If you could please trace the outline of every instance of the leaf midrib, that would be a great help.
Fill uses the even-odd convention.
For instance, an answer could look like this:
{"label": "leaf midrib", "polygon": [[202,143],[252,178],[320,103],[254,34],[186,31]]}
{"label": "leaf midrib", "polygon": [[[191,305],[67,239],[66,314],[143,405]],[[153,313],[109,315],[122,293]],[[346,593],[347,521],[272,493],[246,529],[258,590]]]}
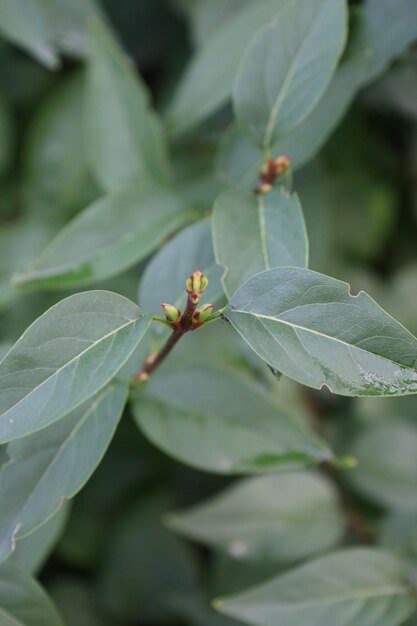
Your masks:
{"label": "leaf midrib", "polygon": [[[312,20],[308,27],[305,35],[298,48],[290,65],[285,79],[279,92],[276,97],[269,116],[263,140],[263,146],[264,150],[270,149],[272,141],[272,137],[277,118],[279,114],[296,70],[296,65],[310,35],[316,26],[316,21]],[[317,17],[320,18],[325,0],[323,0],[322,5]]]}
{"label": "leaf midrib", "polygon": [[354,592],[348,592],[344,594],[329,596],[325,596],[318,599],[313,599],[308,602],[287,601],[287,602],[275,598],[273,604],[263,603],[261,607],[270,606],[276,609],[277,606],[292,607],[298,608],[319,606],[325,604],[334,604],[351,600],[370,599],[387,596],[392,596],[396,595],[405,596],[409,595],[409,590],[400,584],[394,585],[394,584],[381,587],[373,588],[362,588]]}
{"label": "leaf midrib", "polygon": [[[19,405],[34,393],[38,391],[42,387],[49,381],[74,362],[78,360],[91,349],[92,349],[101,342],[131,325],[135,324],[142,319],[146,315],[142,314],[141,316],[134,319],[121,326],[120,326],[103,336],[98,340],[94,341],[86,348],[63,365],[57,369],[37,386],[33,388],[13,405],[0,415],[0,420],[4,420],[10,412],[14,412]],[[7,391],[7,388],[3,389]]]}
{"label": "leaf midrib", "polygon": [[257,318],[258,319],[264,319],[288,326],[292,328],[302,330],[306,332],[320,336],[327,340],[335,341],[345,346],[349,349],[354,348],[366,354],[370,354],[386,361],[394,364],[401,368],[409,370],[417,373],[417,369],[413,366],[408,366],[378,354],[369,350],[366,350],[354,344],[350,344],[340,339],[303,326],[274,317],[234,308],[230,309],[231,313],[247,314]]}
{"label": "leaf midrib", "polygon": [[[100,392],[98,397],[94,400],[63,442],[57,446],[56,451],[53,455],[36,483],[35,487],[28,496],[25,503],[20,509],[19,514],[25,511],[29,504],[31,499],[41,484],[43,483],[51,469],[62,452],[74,439],[79,431],[85,424],[89,418],[108,395],[112,393],[115,388],[114,384],[109,386],[109,387]],[[33,528],[28,531],[18,535],[14,539],[21,539],[31,534],[37,528]],[[72,497],[73,493],[66,493],[61,496],[67,498]],[[13,458],[10,461],[10,465],[15,462]],[[23,529],[23,521],[19,530]],[[6,463],[5,467],[9,465],[9,463]]]}

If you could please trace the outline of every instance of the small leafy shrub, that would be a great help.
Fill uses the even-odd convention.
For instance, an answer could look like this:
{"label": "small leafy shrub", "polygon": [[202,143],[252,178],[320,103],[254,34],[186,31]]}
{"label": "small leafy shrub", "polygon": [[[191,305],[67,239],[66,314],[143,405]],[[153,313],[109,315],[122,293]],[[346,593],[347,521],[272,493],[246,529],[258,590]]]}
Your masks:
{"label": "small leafy shrub", "polygon": [[0,5],[1,56],[0,93],[1,344],[0,381],[0,617],[1,626],[119,626],[188,624],[192,626],[415,626],[417,602],[417,350],[416,184],[417,124],[417,5],[415,0],[143,0],[75,0],[1,0]]}

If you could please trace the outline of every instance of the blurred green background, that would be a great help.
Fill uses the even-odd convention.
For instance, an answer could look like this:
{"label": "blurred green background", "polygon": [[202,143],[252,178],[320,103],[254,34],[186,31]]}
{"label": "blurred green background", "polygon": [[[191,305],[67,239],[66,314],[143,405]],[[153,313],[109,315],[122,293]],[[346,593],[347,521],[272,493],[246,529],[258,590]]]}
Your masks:
{"label": "blurred green background", "polygon": [[[188,624],[192,626],[226,626],[238,623],[217,615],[208,605],[211,597],[240,589],[279,571],[285,564],[258,559],[248,563],[238,557],[187,542],[168,530],[161,520],[165,512],[201,502],[229,485],[230,479],[193,470],[161,453],[147,441],[126,413],[105,458],[84,490],[37,533],[43,533],[41,554],[32,554],[34,567],[70,626],[131,626]],[[352,283],[353,293],[363,288],[410,330],[417,334],[417,48],[407,39],[359,90],[342,121],[317,154],[295,172],[294,185],[302,200],[310,239],[311,268]],[[2,354],[39,314],[67,293],[20,293],[10,284],[10,276],[26,265],[64,224],[101,193],[87,165],[83,143],[83,58],[86,53],[79,8],[89,3],[62,0],[53,25],[62,56],[59,62],[52,51],[36,42],[29,46],[6,31],[0,41],[0,344]],[[391,546],[417,567],[417,403],[413,397],[389,400],[354,400],[306,390],[283,380],[275,393],[303,411],[339,454],[351,454],[359,459],[358,469],[338,475],[335,481],[346,514],[344,542],[375,543]],[[190,56],[208,40],[216,29],[251,0],[104,0],[90,10],[104,15],[150,88],[154,104],[163,113]],[[226,106],[170,148],[178,187],[192,209],[202,215],[208,214],[217,194],[231,177],[240,177],[251,157],[234,135],[232,111]],[[142,265],[103,285],[135,300]],[[362,3],[352,2],[352,35],[355,31],[355,13]],[[33,24],[26,13],[24,20],[29,29]],[[47,69],[35,57],[54,67]]]}

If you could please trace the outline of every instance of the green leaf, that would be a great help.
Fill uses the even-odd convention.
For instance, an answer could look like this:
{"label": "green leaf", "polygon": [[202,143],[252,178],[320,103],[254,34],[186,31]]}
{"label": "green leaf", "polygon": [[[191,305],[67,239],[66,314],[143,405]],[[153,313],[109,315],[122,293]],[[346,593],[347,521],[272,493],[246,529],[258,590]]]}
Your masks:
{"label": "green leaf", "polygon": [[320,558],[244,593],[217,602],[216,606],[221,612],[255,626],[350,626],[397,626],[411,614],[416,605],[411,590],[404,581],[405,569],[393,555],[378,549],[351,548]]}
{"label": "green leaf", "polygon": [[[290,158],[292,169],[296,170],[303,166],[318,153],[345,114],[366,75],[369,59],[369,54],[360,54],[345,61],[338,67],[324,95],[316,106],[304,120],[295,128],[287,134],[279,138],[271,148],[271,156],[285,155]],[[258,148],[248,139],[235,131],[231,132],[221,147],[219,158],[219,166],[221,175],[230,181],[236,182],[253,187],[258,176],[260,167],[263,161],[262,151]]]}
{"label": "green leaf", "polygon": [[88,171],[83,142],[82,124],[84,112],[83,107],[83,76],[79,72],[68,80],[58,84],[36,114],[30,126],[25,144],[24,161],[24,184],[26,208],[31,212],[35,211],[59,219],[71,217],[97,196],[93,182]]}
{"label": "green leaf", "polygon": [[73,295],[63,300],[48,310],[30,326],[0,363],[0,442],[10,441],[39,430],[64,416],[98,391],[115,375],[134,350],[146,331],[151,318],[129,300],[114,293],[103,291],[91,291]]}
{"label": "green leaf", "polygon": [[350,483],[370,499],[392,509],[413,512],[417,512],[416,486],[417,480],[417,429],[414,424],[396,416],[373,421],[363,428],[349,449],[349,453],[353,454],[358,460],[358,465],[348,476]]}
{"label": "green leaf", "polygon": [[[108,555],[99,577],[97,588],[104,610],[105,615],[110,617],[110,624],[135,623],[139,614],[144,624],[168,623],[170,614],[169,601],[170,597],[187,593],[192,594],[196,592],[196,567],[191,550],[188,546],[164,528],[161,522],[161,515],[169,504],[167,497],[159,495],[148,498],[144,498],[122,517],[117,526],[112,528],[112,542],[108,550]],[[163,554],[163,563],[155,556]]]}
{"label": "green leaf", "polygon": [[196,2],[191,2],[184,7],[192,24],[190,24],[193,42],[197,48],[206,43],[224,24],[227,20],[229,28],[233,27],[233,21],[238,13],[247,8],[247,5],[251,3],[251,0],[199,0]]}
{"label": "green leaf", "polygon": [[371,50],[372,56],[364,82],[370,82],[382,74],[389,64],[417,39],[417,4],[412,0],[397,0],[393,2],[389,0],[367,0],[355,9],[351,40],[349,44],[349,52]]}
{"label": "green leaf", "polygon": [[334,75],[330,84],[321,100],[306,118],[299,125],[286,135],[281,137],[271,149],[273,155],[285,154],[289,157],[295,170],[303,166],[319,152],[346,113],[362,83],[367,71],[369,60],[369,54],[359,54],[341,63]]}
{"label": "green leaf", "polygon": [[56,69],[59,65],[59,59],[51,38],[48,21],[48,9],[44,0],[2,0],[0,7],[0,30],[7,39],[23,48],[35,57],[39,61],[51,69]]}
{"label": "green leaf", "polygon": [[224,266],[225,270],[222,280],[226,294],[230,295],[251,276],[272,267],[287,266],[297,266],[306,267],[308,263],[308,243],[304,219],[298,198],[295,194],[289,195],[284,189],[275,189],[265,194],[256,194],[237,188],[233,188],[222,193],[216,201],[213,216],[213,237],[216,259],[218,263]]}
{"label": "green leaf", "polygon": [[25,572],[12,563],[7,562],[0,565],[0,621],[2,626],[64,626],[62,621],[51,601],[41,587]]}
{"label": "green leaf", "polygon": [[20,269],[36,254],[45,246],[51,235],[49,228],[46,228],[39,220],[27,219],[23,218],[9,224],[3,224],[0,233],[0,310],[7,310],[12,304],[16,297],[17,292],[11,283],[12,274]]}
{"label": "green leaf", "polygon": [[147,310],[155,312],[159,311],[161,302],[167,302],[181,308],[186,302],[185,283],[188,276],[196,269],[200,269],[207,277],[209,281],[208,286],[204,294],[204,301],[214,303],[222,297],[223,292],[220,280],[222,270],[216,263],[213,251],[211,228],[211,219],[205,219],[188,227],[171,239],[154,257],[147,266],[140,283],[138,298],[141,305]]}
{"label": "green leaf", "polygon": [[82,488],[101,460],[111,440],[127,399],[128,389],[125,383],[113,382],[72,412],[63,419],[32,435],[8,444],[7,453],[11,459],[0,468],[0,499],[10,504],[0,515],[0,560],[4,560],[14,548],[15,542],[31,533],[47,520],[61,507],[65,500],[71,498]]}
{"label": "green leaf", "polygon": [[110,33],[99,21],[93,21],[90,31],[90,41],[91,47],[88,65],[86,133],[86,146],[88,159],[97,180],[105,191],[109,191],[129,183],[166,182],[169,177],[167,147],[162,127],[155,113],[151,111],[147,92],[144,85]]}
{"label": "green leaf", "polygon": [[188,216],[187,212],[181,200],[171,191],[159,190],[151,190],[145,191],[136,186],[116,191],[96,201],[70,222],[52,241],[26,271],[15,276],[14,283],[20,287],[58,289],[91,284],[118,274],[135,264],[152,252],[166,237],[182,225]]}
{"label": "green leaf", "polygon": [[293,473],[252,478],[233,485],[212,499],[187,511],[171,514],[166,517],[167,525],[188,537],[225,551],[231,556],[241,560],[282,561],[286,562],[298,560],[332,547],[340,540],[344,529],[343,517],[338,507],[337,495],[332,485],[318,474],[308,473]]}
{"label": "green leaf", "polygon": [[88,21],[93,17],[98,17],[103,20],[106,20],[98,0],[72,0],[69,2],[66,0],[40,0],[48,3],[48,13],[49,29],[58,48],[69,55],[76,57],[87,57],[88,47],[86,32]]}
{"label": "green leaf", "polygon": [[68,520],[70,509],[69,503],[66,503],[45,523],[28,536],[18,542],[13,552],[7,559],[33,575],[42,569],[63,533],[65,527]]}
{"label": "green leaf", "polygon": [[225,311],[226,316],[255,352],[269,364],[290,377],[304,384],[318,389],[326,385],[332,392],[344,395],[375,396],[390,396],[417,393],[417,339],[384,311],[364,291],[353,297],[348,284],[306,269],[289,267],[273,269],[259,274],[248,280],[234,295]]}
{"label": "green leaf", "polygon": [[233,94],[234,105],[237,117],[255,143],[266,150],[270,149],[279,137],[286,134],[300,123],[316,105],[329,83],[345,44],[346,38],[346,0],[293,0],[284,6],[276,18],[261,29],[248,48],[237,73]]}
{"label": "green leaf", "polygon": [[213,324],[183,338],[175,350],[175,364],[168,360],[159,367],[138,395],[133,407],[134,416],[140,428],[149,439],[166,453],[193,467],[220,474],[261,473],[297,468],[331,458],[331,453],[323,442],[310,431],[306,424],[276,402],[259,383],[242,357],[241,346],[228,327]]}
{"label": "green leaf", "polygon": [[243,53],[250,39],[257,30],[266,23],[287,5],[292,0],[257,0],[256,3],[250,3],[230,21],[226,20],[213,34],[195,54],[188,65],[175,93],[167,114],[167,122],[173,135],[180,135],[190,130],[225,104],[231,95],[232,84]]}

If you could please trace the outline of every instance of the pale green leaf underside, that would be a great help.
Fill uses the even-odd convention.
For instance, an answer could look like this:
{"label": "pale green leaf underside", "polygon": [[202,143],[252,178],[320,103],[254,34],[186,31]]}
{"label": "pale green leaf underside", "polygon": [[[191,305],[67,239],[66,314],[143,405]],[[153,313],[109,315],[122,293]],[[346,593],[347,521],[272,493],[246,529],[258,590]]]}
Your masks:
{"label": "pale green leaf underside", "polygon": [[4,559],[12,551],[16,541],[28,535],[53,515],[66,499],[73,497],[88,479],[101,459],[106,450],[120,418],[128,395],[127,384],[119,382],[113,382],[61,420],[38,432],[9,444],[7,450],[10,460],[0,468],[0,500],[9,504],[0,513],[0,560]]}
{"label": "pale green leaf underside", "polygon": [[344,523],[337,501],[337,496],[331,484],[316,473],[287,473],[276,475],[251,478],[234,485],[209,501],[185,511],[170,515],[167,519],[170,527],[188,537],[224,551],[236,559],[286,562],[305,558],[317,552],[333,547],[340,539],[344,530]]}
{"label": "pale green leaf underside", "polygon": [[231,329],[214,324],[183,338],[175,350],[175,366],[168,360],[153,374],[134,404],[134,416],[140,428],[151,441],[167,453],[193,467],[221,474],[250,473],[259,473],[298,468],[333,457],[324,443],[310,431],[308,427],[271,399],[269,395],[261,390],[251,375],[242,369],[242,356],[240,342],[235,342]]}
{"label": "pale green leaf underside", "polygon": [[236,187],[221,193],[215,204],[212,221],[213,238],[216,258],[217,262],[225,268],[222,280],[226,294],[230,295],[250,277],[264,270],[281,266],[295,266],[306,267],[308,263],[308,241],[304,219],[299,201],[296,194],[289,195],[284,189],[275,189],[265,194],[255,194]]}
{"label": "pale green leaf underside", "polygon": [[51,308],[31,325],[0,363],[0,442],[10,441],[41,429],[64,416],[98,391],[115,375],[136,347],[149,325],[150,317],[129,300],[114,293],[103,291],[90,291],[70,296]]}
{"label": "pale green leaf underside", "polygon": [[51,601],[40,586],[24,570],[9,562],[0,564],[0,620],[1,626],[64,626],[62,621]]}
{"label": "pale green leaf underside", "polygon": [[337,552],[311,562],[244,593],[217,602],[216,606],[221,612],[254,626],[363,626],[397,626],[408,617],[416,606],[416,602],[408,586],[404,583],[405,571],[400,561],[390,554],[381,550],[353,548]]}
{"label": "pale green leaf underside", "polygon": [[265,26],[255,37],[241,63],[235,82],[233,97],[237,117],[248,132],[255,143],[267,149],[280,137],[298,125],[308,114],[323,94],[332,77],[346,40],[346,0],[293,0],[284,6],[273,21]]}
{"label": "pale green leaf underside", "polygon": [[269,364],[285,374],[308,386],[320,389],[324,384],[334,393],[357,396],[391,396],[417,393],[417,339],[384,311],[364,291],[353,297],[350,293],[348,284],[306,269],[288,267],[274,269],[259,274],[248,280],[234,295],[225,312],[226,316],[255,352]]}
{"label": "pale green leaf underside", "polygon": [[96,19],[90,26],[90,52],[87,70],[87,86],[86,145],[88,159],[92,169],[103,189],[109,191],[129,183],[164,182],[169,178],[169,173],[166,141],[161,124],[155,112],[151,110],[146,88],[106,27]]}
{"label": "pale green leaf underside", "polygon": [[155,249],[162,240],[182,225],[186,219],[187,213],[182,202],[173,192],[161,190],[146,190],[133,186],[129,186],[94,202],[68,224],[62,230],[25,272],[15,275],[13,279],[16,286],[32,288],[37,287],[55,289],[66,288],[94,283],[118,274],[138,262]]}

